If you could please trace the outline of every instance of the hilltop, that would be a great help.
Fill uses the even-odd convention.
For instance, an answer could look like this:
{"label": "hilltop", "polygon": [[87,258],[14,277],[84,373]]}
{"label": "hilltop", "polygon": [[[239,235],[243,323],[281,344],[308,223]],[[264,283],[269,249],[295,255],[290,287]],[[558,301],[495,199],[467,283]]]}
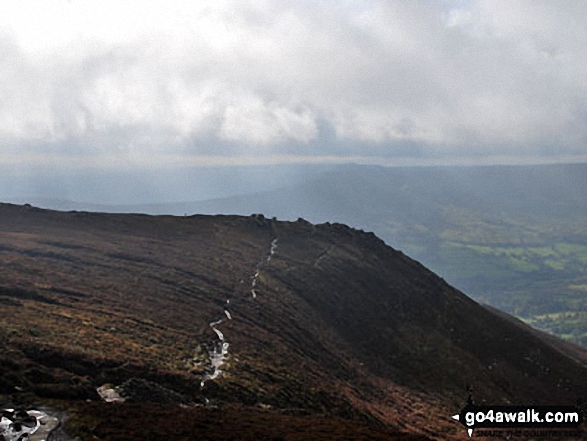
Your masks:
{"label": "hilltop", "polygon": [[[161,172],[145,176],[108,174],[72,175],[66,181],[70,183],[59,191],[54,188],[53,182],[64,182],[62,177],[37,173],[32,181],[0,178],[0,187],[6,192],[18,189],[23,196],[14,200],[54,209],[155,214],[263,214],[293,221],[301,216],[314,223],[336,222],[371,231],[390,245],[417,260],[475,299],[511,313],[538,328],[573,342],[587,346],[587,280],[584,270],[587,257],[587,163],[563,164],[508,166],[459,166],[394,167],[347,165],[300,168],[296,166],[265,167],[183,168],[172,178]],[[68,197],[82,201],[102,201],[103,205],[59,200]],[[164,203],[164,195],[173,195],[173,202]],[[31,188],[43,189],[42,194],[33,192]]]}
{"label": "hilltop", "polygon": [[[548,404],[572,403],[587,396],[587,374],[583,349],[542,336],[515,319],[479,305],[417,262],[368,233],[340,224],[277,221],[260,216],[159,216],[62,212],[4,204],[0,206],[0,299],[3,311],[0,323],[0,392],[19,400],[48,401],[70,411],[69,431],[91,438],[93,433],[103,439],[141,439],[150,422],[167,415],[168,420],[199,420],[222,426],[227,439],[233,431],[277,434],[275,427],[288,427],[287,431],[324,430],[307,436],[327,439],[343,427],[357,439],[382,439],[410,434],[440,439],[462,436],[462,428],[448,418],[463,405],[470,385],[479,403]],[[95,389],[105,384],[117,386],[128,402],[121,404],[102,403]],[[168,432],[171,439],[182,439],[186,432]],[[224,425],[228,414],[234,427]],[[213,359],[221,360],[219,373]],[[117,418],[129,422],[123,428]]]}

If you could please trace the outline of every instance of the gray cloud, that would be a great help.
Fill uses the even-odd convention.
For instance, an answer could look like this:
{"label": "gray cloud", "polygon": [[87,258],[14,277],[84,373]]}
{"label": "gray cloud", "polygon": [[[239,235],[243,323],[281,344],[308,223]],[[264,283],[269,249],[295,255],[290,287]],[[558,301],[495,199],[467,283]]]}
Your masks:
{"label": "gray cloud", "polygon": [[[587,59],[586,3],[581,1],[523,1],[297,2],[225,2],[147,3],[57,2],[26,17],[18,3],[0,6],[0,65],[0,154],[156,155],[167,154],[263,155],[298,152],[305,155],[351,155],[444,157],[586,155]],[[44,33],[40,42],[35,32]]]}

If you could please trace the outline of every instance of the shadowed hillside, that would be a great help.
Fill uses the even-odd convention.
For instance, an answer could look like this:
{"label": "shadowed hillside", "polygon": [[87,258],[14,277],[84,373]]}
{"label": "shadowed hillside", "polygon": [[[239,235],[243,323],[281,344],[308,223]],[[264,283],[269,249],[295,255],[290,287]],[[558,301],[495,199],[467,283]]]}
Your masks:
{"label": "shadowed hillside", "polygon": [[[136,176],[92,175],[91,187],[84,183],[88,176],[71,177],[70,187],[77,189],[69,195],[91,201],[109,201],[107,205],[45,199],[31,194],[12,201],[31,202],[46,208],[155,214],[264,214],[290,220],[302,217],[316,223],[335,221],[374,232],[389,244],[421,262],[475,299],[515,315],[538,328],[573,342],[587,345],[587,277],[585,271],[587,256],[587,163],[515,166],[421,167],[389,167],[346,165],[305,169],[296,166],[183,169],[174,179],[162,180],[161,175],[152,176],[148,183]],[[53,186],[62,179],[41,174],[37,184],[45,196],[62,196]],[[27,185],[9,180],[4,187],[25,191]],[[167,191],[179,200],[174,203],[157,203]],[[225,195],[221,198],[210,189],[224,189]],[[134,201],[134,205],[119,205],[124,198]]]}
{"label": "shadowed hillside", "polygon": [[200,202],[110,207],[119,211],[165,214],[201,213],[212,214],[225,213],[246,215],[260,213],[292,220],[302,217],[313,222],[335,221],[372,231],[389,244],[404,251],[474,298],[522,318],[536,327],[580,344],[587,345],[587,278],[585,272],[587,257],[587,164],[554,164],[538,166],[414,167],[342,166],[299,184],[293,184],[285,188]]}
{"label": "shadowed hillside", "polygon": [[[201,419],[221,425],[227,438],[208,439],[231,439],[225,415],[234,415],[235,432],[270,433],[294,441],[297,432],[313,439],[331,439],[343,419],[356,439],[381,439],[407,433],[441,439],[462,436],[461,427],[449,419],[465,403],[467,385],[472,386],[478,403],[549,404],[574,404],[576,399],[587,397],[587,370],[580,360],[585,351],[543,337],[513,319],[483,308],[415,261],[384,244],[377,236],[337,224],[313,225],[304,221],[282,222],[258,216],[193,216],[187,217],[65,213],[4,204],[0,206],[0,301],[3,305],[0,326],[0,392],[19,400],[51,400],[72,412],[68,430],[87,439],[144,439],[145,426],[167,414],[168,420]],[[95,388],[109,383],[127,399],[125,404],[101,404]],[[184,439],[186,432],[173,428],[169,439]],[[303,427],[321,428],[325,432],[302,432]],[[119,417],[130,423],[121,430]]]}

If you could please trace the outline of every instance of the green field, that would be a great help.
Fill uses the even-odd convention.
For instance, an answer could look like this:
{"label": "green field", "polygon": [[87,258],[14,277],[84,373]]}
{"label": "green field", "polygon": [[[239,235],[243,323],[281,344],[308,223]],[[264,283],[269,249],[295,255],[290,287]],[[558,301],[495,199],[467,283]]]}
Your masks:
{"label": "green field", "polygon": [[406,227],[398,236],[402,238],[401,247],[412,257],[419,260],[453,284],[479,301],[488,303],[515,315],[533,326],[574,342],[587,345],[587,226],[585,220],[563,221],[554,218],[550,219],[516,218],[501,216],[487,217],[475,212],[456,208],[448,208],[436,227]]}

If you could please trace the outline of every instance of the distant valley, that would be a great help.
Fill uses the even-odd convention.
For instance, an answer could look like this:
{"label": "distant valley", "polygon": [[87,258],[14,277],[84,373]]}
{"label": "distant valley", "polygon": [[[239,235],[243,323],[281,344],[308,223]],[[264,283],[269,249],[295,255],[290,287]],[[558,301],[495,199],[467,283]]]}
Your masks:
{"label": "distant valley", "polygon": [[[568,165],[457,167],[411,167],[339,166],[329,170],[317,169],[297,183],[248,194],[193,202],[157,204],[92,206],[87,204],[60,202],[41,205],[54,208],[158,214],[263,214],[293,221],[299,217],[315,222],[338,221],[373,232],[390,244],[423,263],[471,296],[518,316],[534,326],[583,345],[587,343],[587,164]],[[250,172],[275,184],[275,173],[289,175],[281,170],[265,170],[261,168]]]}
{"label": "distant valley", "polygon": [[265,214],[287,219],[305,218],[313,222],[338,221],[376,233],[388,243],[423,263],[471,296],[518,316],[535,326],[587,346],[587,197],[587,164],[570,165],[520,166],[387,168],[379,167],[342,167],[302,185],[253,195],[228,198],[179,207],[145,207],[147,212]]}

